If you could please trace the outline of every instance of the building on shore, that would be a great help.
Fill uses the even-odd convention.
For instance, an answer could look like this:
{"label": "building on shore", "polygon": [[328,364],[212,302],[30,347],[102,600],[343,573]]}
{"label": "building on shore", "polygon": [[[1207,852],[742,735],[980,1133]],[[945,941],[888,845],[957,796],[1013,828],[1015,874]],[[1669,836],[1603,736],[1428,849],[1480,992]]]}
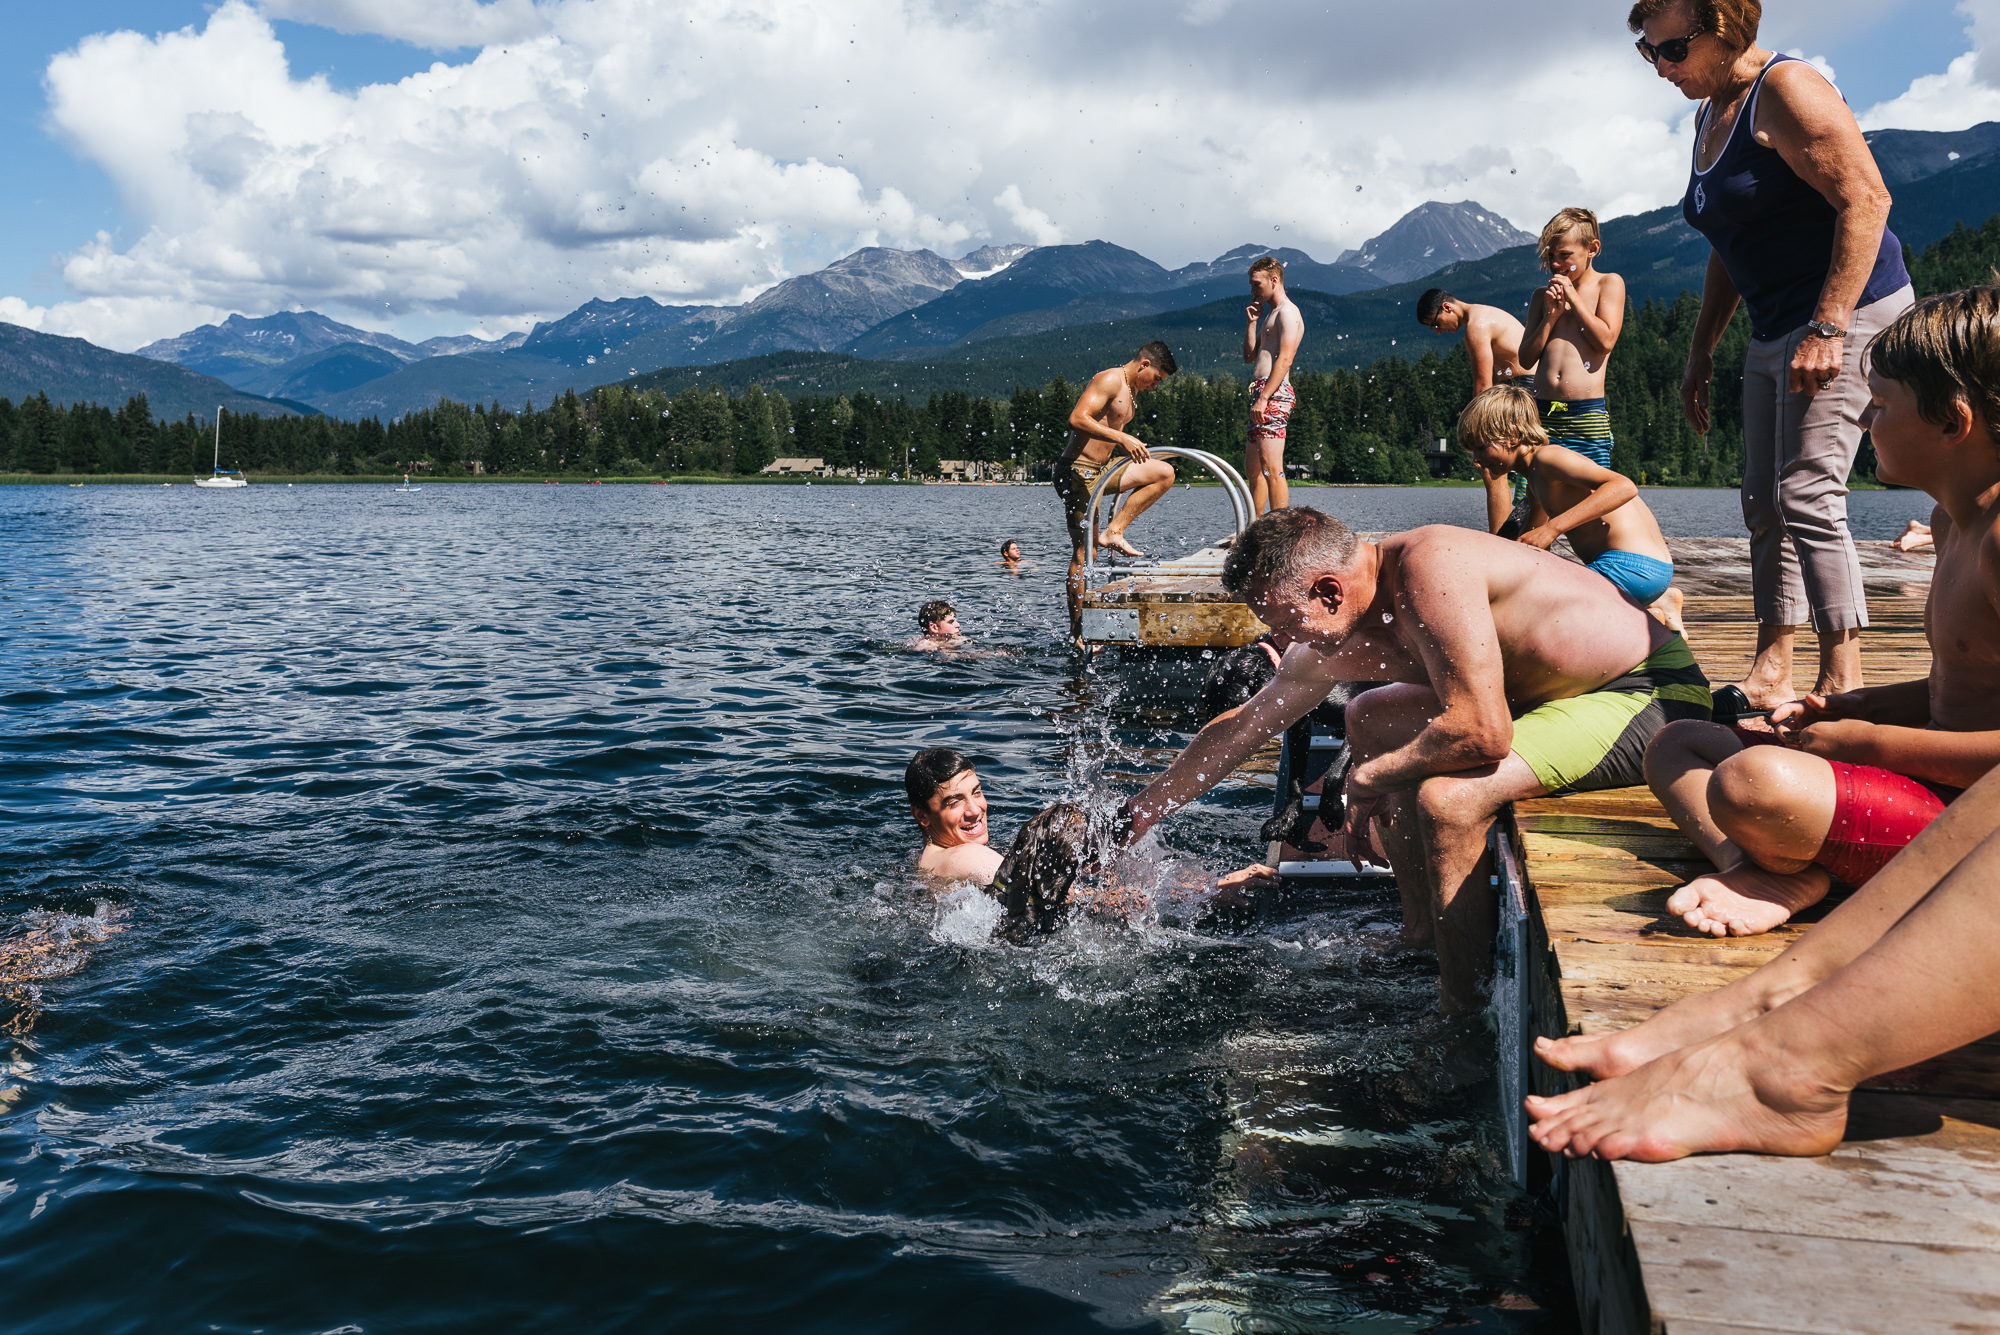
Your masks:
{"label": "building on shore", "polygon": [[822,458],[807,458],[786,457],[777,459],[760,469],[760,475],[791,475],[831,477],[835,471],[828,467]]}
{"label": "building on shore", "polygon": [[1017,460],[987,462],[964,460],[940,460],[938,474],[941,479],[949,482],[1028,482],[1028,469]]}

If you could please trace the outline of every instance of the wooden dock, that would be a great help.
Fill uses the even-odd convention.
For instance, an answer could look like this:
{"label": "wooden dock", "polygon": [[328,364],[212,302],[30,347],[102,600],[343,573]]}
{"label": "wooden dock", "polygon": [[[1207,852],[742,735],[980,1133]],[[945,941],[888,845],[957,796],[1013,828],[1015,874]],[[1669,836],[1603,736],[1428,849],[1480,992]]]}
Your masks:
{"label": "wooden dock", "polygon": [[[1990,1039],[1877,1081],[1856,1095],[1848,1138],[1834,1153],[1813,1160],[1725,1154],[1660,1165],[1553,1160],[1533,1151],[1532,1180],[1552,1183],[1563,1214],[1580,1315],[1587,1332],[1710,1335],[1751,1330],[1813,1332],[2000,1331],[2000,1041]],[[1527,1034],[1601,1033],[1635,1024],[1681,996],[1722,985],[1775,956],[1831,904],[1767,936],[1719,940],[1697,934],[1663,910],[1670,890],[1708,867],[1643,787],[1518,804],[1510,834],[1525,886],[1524,947],[1514,983],[1502,976],[1496,1012],[1523,1016]],[[1873,626],[1864,637],[1864,663],[1871,682],[1912,679],[1929,670],[1921,616],[1928,561],[1872,548],[1866,561]],[[1687,572],[1704,592],[1689,599],[1689,639],[1709,676],[1719,684],[1739,678],[1754,643],[1747,596],[1725,548]],[[1537,1093],[1559,1093],[1572,1081],[1528,1058],[1502,1056]],[[1800,632],[1797,685],[1808,688],[1817,653],[1810,631]]]}

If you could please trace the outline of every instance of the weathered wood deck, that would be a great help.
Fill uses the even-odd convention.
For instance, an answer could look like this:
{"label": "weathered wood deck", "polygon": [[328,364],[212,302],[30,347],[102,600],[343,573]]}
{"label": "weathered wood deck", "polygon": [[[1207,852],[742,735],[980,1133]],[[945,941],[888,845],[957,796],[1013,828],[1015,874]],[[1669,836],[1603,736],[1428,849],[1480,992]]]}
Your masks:
{"label": "weathered wood deck", "polygon": [[[1706,1335],[1748,1330],[1813,1331],[2000,1330],[2000,1041],[1988,1040],[1876,1081],[1856,1097],[1847,1142],[1817,1160],[1713,1155],[1665,1165],[1552,1163],[1585,1330]],[[1663,910],[1668,892],[1707,865],[1643,788],[1518,804],[1515,817],[1528,888],[1529,966],[1524,972],[1536,1031],[1550,1035],[1605,1032],[1636,1023],[1683,995],[1714,988],[1767,961],[1808,928],[1811,920],[1760,937],[1719,940],[1698,935]],[[1685,583],[1701,592],[1688,602],[1689,641],[1716,684],[1739,679],[1755,643],[1738,547],[1687,553],[1674,543]],[[1865,560],[1874,626],[1864,637],[1864,663],[1871,682],[1911,679],[1929,670],[1920,614],[1929,561],[1870,547]],[[1797,663],[1799,689],[1810,686],[1816,648],[1811,632],[1801,630]],[[1568,1088],[1567,1078],[1533,1062],[1526,1074],[1542,1094]]]}

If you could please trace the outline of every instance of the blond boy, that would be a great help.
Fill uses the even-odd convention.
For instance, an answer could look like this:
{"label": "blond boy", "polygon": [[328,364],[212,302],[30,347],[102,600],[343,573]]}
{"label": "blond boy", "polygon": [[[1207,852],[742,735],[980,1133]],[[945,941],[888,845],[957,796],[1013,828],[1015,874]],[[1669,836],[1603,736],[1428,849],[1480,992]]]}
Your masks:
{"label": "blond boy", "polygon": [[1541,265],[1552,274],[1549,283],[1532,296],[1518,355],[1523,364],[1536,364],[1536,391],[1543,427],[1551,442],[1575,451],[1608,469],[1614,442],[1605,396],[1606,366],[1622,330],[1627,295],[1622,277],[1595,269],[1602,244],[1596,215],[1583,208],[1564,208],[1545,226],[1538,241]]}

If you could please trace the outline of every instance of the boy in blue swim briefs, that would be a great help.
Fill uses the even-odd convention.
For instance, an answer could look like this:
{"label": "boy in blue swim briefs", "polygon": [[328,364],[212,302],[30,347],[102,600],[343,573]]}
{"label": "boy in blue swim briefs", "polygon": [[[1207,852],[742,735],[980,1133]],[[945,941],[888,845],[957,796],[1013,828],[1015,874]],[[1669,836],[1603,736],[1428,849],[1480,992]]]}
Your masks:
{"label": "boy in blue swim briefs", "polygon": [[1639,496],[1636,484],[1574,450],[1552,442],[1542,425],[1534,396],[1517,386],[1496,386],[1476,395],[1458,419],[1459,440],[1488,482],[1511,473],[1524,477],[1537,508],[1548,517],[1545,523],[1520,535],[1518,541],[1545,551],[1565,535],[1578,558],[1617,587],[1629,600],[1648,610],[1677,633],[1682,633],[1680,591],[1672,587],[1673,561],[1655,517]]}

